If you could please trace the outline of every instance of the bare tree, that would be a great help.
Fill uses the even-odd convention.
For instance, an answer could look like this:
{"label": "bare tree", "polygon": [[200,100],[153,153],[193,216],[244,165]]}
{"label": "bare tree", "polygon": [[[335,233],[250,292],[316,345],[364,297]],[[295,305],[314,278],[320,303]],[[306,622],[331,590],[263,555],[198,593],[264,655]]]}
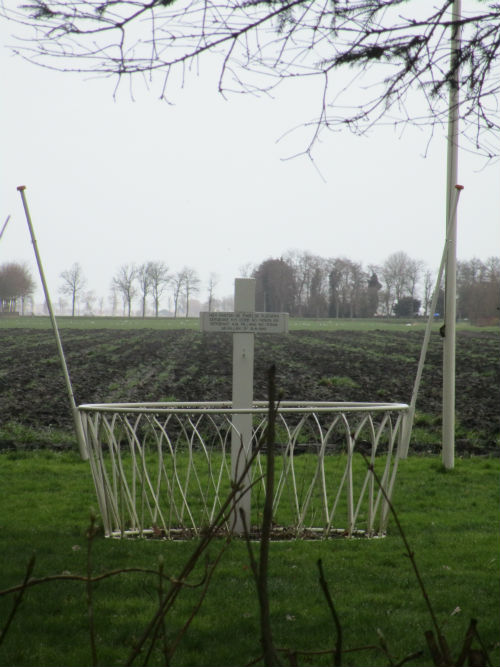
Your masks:
{"label": "bare tree", "polygon": [[328,275],[322,266],[318,265],[314,270],[311,277],[309,292],[308,305],[307,312],[308,316],[319,318],[328,316]]}
{"label": "bare tree", "polygon": [[303,317],[307,312],[312,279],[315,271],[321,267],[324,268],[325,263],[323,258],[310,254],[312,253],[293,250],[289,250],[284,257],[285,261],[293,268],[295,279],[295,298],[296,314]]}
{"label": "bare tree", "polygon": [[75,317],[75,306],[79,296],[85,287],[87,282],[82,269],[79,263],[74,263],[70,269],[61,272],[60,276],[63,280],[63,284],[60,288],[60,292],[71,297],[71,316]]}
{"label": "bare tree", "polygon": [[[309,151],[321,130],[344,122],[354,132],[364,132],[385,115],[394,123],[426,123],[432,127],[447,120],[449,86],[459,85],[461,92],[460,113],[465,131],[488,156],[499,149],[495,136],[499,128],[497,99],[500,85],[495,66],[500,47],[500,4],[495,0],[472,1],[461,18],[451,12],[455,0],[333,0],[295,0],[238,2],[233,0],[211,3],[201,0],[166,2],[162,0],[33,0],[17,9],[3,9],[4,16],[33,29],[19,45],[25,57],[37,63],[65,71],[97,72],[122,78],[143,80],[145,74],[159,73],[161,96],[166,98],[175,79],[171,74],[177,68],[182,76],[187,66],[209,52],[220,57],[219,90],[223,93],[269,91],[285,80],[300,81],[301,77],[318,79],[317,114],[312,118]],[[450,35],[461,36],[461,44],[450,57]]]}
{"label": "bare tree", "polygon": [[68,305],[66,300],[61,296],[59,296],[57,304],[59,314],[63,315],[66,309],[67,305]]}
{"label": "bare tree", "polygon": [[424,317],[427,317],[429,313],[429,309],[432,302],[433,293],[435,278],[430,270],[426,270],[424,274],[423,285],[423,297]]}
{"label": "bare tree", "polygon": [[91,290],[86,292],[83,296],[84,303],[85,309],[85,315],[94,315],[94,308],[97,298],[94,291]]}
{"label": "bare tree", "polygon": [[256,269],[256,265],[255,265],[251,262],[246,262],[238,268],[239,274],[240,277],[245,278],[251,278],[253,274]]}
{"label": "bare tree", "polygon": [[267,312],[293,312],[295,293],[295,277],[293,268],[282,258],[269,258],[261,263],[255,270],[253,275],[256,280],[256,307],[260,310]]}
{"label": "bare tree", "polygon": [[8,263],[0,266],[0,310],[4,312],[15,312],[17,308],[17,303],[20,298],[22,305],[22,311],[24,315],[24,301],[34,292],[35,284],[28,268],[22,264],[14,263]]}
{"label": "bare tree", "polygon": [[500,283],[500,257],[492,256],[487,258],[485,262],[486,274],[487,280],[498,283]]}
{"label": "bare tree", "polygon": [[139,285],[141,300],[141,309],[142,317],[144,318],[146,314],[146,307],[147,297],[150,292],[151,286],[150,263],[142,263],[136,270],[136,277]]}
{"label": "bare tree", "polygon": [[234,295],[228,295],[217,300],[218,307],[220,311],[226,312],[230,312],[234,311]]}
{"label": "bare tree", "polygon": [[131,317],[131,305],[133,300],[137,293],[136,287],[135,286],[136,270],[133,264],[125,264],[120,267],[112,280],[112,288],[115,288],[122,296],[124,307],[127,308],[128,317]]}
{"label": "bare tree", "polygon": [[369,314],[373,315],[375,311],[369,313],[369,284],[375,285],[375,281],[371,280],[360,264],[341,256],[332,260],[329,275],[330,301],[330,315],[336,317],[358,317]]}
{"label": "bare tree", "polygon": [[416,297],[416,289],[422,275],[423,270],[425,265],[423,261],[421,260],[410,259],[408,266],[408,287],[409,295],[412,299]]}
{"label": "bare tree", "polygon": [[386,314],[390,315],[393,311],[394,304],[404,297],[408,296],[415,298],[416,285],[421,272],[422,262],[411,258],[404,251],[398,251],[390,255],[384,263],[381,269],[381,275],[385,285],[385,296]]}
{"label": "bare tree", "polygon": [[117,309],[118,305],[117,295],[118,291],[115,284],[112,282],[109,298],[112,316],[115,316],[116,314]]}
{"label": "bare tree", "polygon": [[457,266],[457,292],[458,300],[457,307],[458,317],[467,318],[474,322],[486,321],[498,318],[498,314],[500,306],[500,257],[490,257],[484,262],[475,257],[468,261],[458,261]]}
{"label": "bare tree", "polygon": [[155,313],[155,317],[158,317],[160,300],[171,280],[168,267],[164,262],[158,261],[148,263],[149,271],[149,275],[151,283],[151,292],[153,300]]}
{"label": "bare tree", "polygon": [[189,305],[191,296],[199,292],[200,279],[196,270],[188,267],[183,268],[184,277],[183,290],[185,298],[185,317],[187,318],[189,315]]}
{"label": "bare tree", "polygon": [[234,310],[234,295],[232,294],[228,294],[227,296],[223,296],[218,302],[219,306],[219,309],[225,312],[229,312],[229,313]]}
{"label": "bare tree", "polygon": [[185,278],[184,268],[183,270],[177,272],[172,276],[171,283],[173,289],[174,311],[174,318],[177,317],[179,302],[180,297],[183,291]]}
{"label": "bare tree", "polygon": [[208,284],[207,288],[208,294],[208,311],[211,312],[214,304],[214,294],[215,288],[218,282],[218,278],[217,274],[212,272],[209,276]]}

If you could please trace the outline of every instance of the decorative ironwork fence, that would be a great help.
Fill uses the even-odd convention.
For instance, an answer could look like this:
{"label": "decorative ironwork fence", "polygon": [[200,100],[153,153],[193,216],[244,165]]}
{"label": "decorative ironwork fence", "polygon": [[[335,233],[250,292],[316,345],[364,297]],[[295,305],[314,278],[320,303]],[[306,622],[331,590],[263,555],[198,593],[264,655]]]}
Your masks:
{"label": "decorative ironwork fence", "polygon": [[[199,403],[92,404],[79,406],[89,459],[106,536],[153,535],[169,538],[197,534],[210,523],[231,491],[231,449],[232,415],[249,411],[253,416],[252,448],[257,448],[251,470],[252,496],[251,525],[258,525],[264,501],[266,457],[262,449],[267,421],[267,402],[255,402],[251,411],[233,410],[228,402]],[[275,482],[273,503],[274,523],[288,534],[299,536],[316,535],[328,537],[335,534],[376,536],[385,534],[389,508],[361,453],[374,465],[386,493],[390,497],[394,486],[408,406],[404,404],[282,402],[279,407],[276,421]],[[225,527],[230,530],[229,517]]]}

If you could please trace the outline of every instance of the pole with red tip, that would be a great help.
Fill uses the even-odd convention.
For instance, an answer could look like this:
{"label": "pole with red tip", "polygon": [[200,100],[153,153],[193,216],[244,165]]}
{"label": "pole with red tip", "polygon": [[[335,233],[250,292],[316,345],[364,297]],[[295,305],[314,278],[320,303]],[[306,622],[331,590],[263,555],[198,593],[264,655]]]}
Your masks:
{"label": "pole with red tip", "polygon": [[80,416],[79,412],[76,405],[70,378],[55,316],[53,310],[40,256],[30,214],[27,203],[25,192],[26,186],[22,185],[17,188],[20,193],[32,242],[42,284],[46,302],[50,317],[55,337],[69,399],[80,455],[83,460],[88,460],[88,454]]}

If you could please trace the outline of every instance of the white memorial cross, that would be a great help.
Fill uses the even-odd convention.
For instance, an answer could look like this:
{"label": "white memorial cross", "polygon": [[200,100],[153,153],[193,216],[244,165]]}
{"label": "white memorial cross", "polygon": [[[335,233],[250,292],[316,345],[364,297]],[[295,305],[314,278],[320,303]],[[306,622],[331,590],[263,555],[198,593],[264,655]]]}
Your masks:
{"label": "white memorial cross", "polygon": [[[204,312],[200,313],[201,329],[205,332],[229,332],[233,334],[233,363],[232,408],[250,410],[253,406],[254,335],[264,333],[288,333],[288,313],[255,312],[255,279],[235,279],[234,312]],[[231,460],[231,477],[233,481],[241,478],[251,451],[252,429],[252,413],[234,413],[232,421]],[[240,499],[234,509],[233,532],[239,534],[245,532],[239,509],[244,511],[247,523],[250,527],[251,495],[249,489]],[[243,489],[250,485],[250,470],[243,482]]]}

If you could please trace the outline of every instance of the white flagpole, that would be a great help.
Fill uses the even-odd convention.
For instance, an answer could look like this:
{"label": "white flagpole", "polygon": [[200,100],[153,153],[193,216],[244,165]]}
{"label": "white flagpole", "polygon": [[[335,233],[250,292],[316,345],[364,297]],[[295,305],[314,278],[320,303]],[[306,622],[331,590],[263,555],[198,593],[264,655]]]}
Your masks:
{"label": "white flagpole", "polygon": [[456,241],[457,235],[456,214],[453,210],[454,189],[457,182],[458,165],[459,107],[459,66],[454,62],[460,49],[461,33],[461,28],[457,23],[461,18],[461,0],[454,0],[452,11],[452,19],[455,24],[452,28],[450,65],[455,68],[450,82],[449,103],[447,160],[446,212],[446,221],[451,217],[451,228],[448,236],[445,278],[445,309],[444,332],[443,361],[443,396],[442,419],[442,459],[445,469],[453,469],[454,465],[455,441],[455,362],[456,340]]}
{"label": "white flagpole", "polygon": [[464,186],[456,184],[455,189],[455,194],[453,206],[451,211],[446,233],[446,241],[444,245],[441,262],[438,272],[431,302],[429,315],[425,331],[411,399],[409,406],[410,408],[403,431],[402,442],[400,453],[401,458],[406,458],[408,454],[410,441],[419,389],[430,338],[433,321],[445,266],[447,256],[447,252],[449,233],[453,225],[453,219],[456,215],[457,208],[460,194]]}
{"label": "white flagpole", "polygon": [[54,314],[38,248],[30,215],[24,190],[26,186],[19,186],[17,189],[20,193],[33,246],[46,301],[56,341],[70,403],[80,455],[83,460],[87,460],[88,456],[80,414],[76,406],[69,374],[59,334],[57,323]]}

